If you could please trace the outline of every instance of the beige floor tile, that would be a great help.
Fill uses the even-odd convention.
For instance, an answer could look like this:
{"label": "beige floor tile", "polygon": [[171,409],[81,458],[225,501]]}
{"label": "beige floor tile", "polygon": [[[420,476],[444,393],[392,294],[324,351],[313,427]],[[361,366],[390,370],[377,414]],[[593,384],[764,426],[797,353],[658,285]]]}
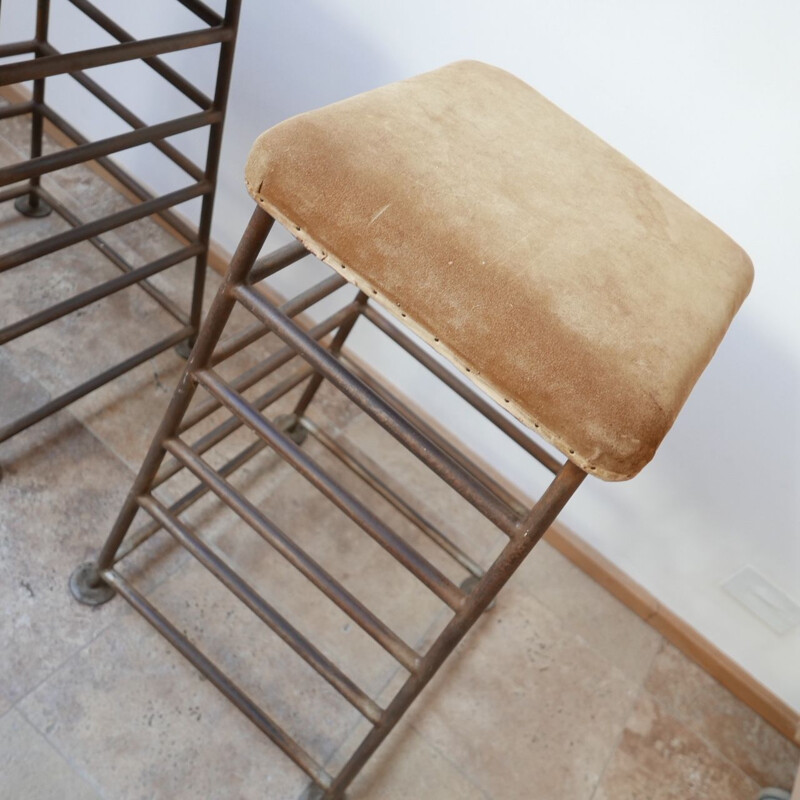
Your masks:
{"label": "beige floor tile", "polygon": [[0,719],[0,796],[9,800],[98,800],[99,796],[64,760],[28,722],[17,711],[11,711]]}
{"label": "beige floor tile", "polygon": [[233,797],[243,800],[295,800],[306,781],[304,775],[205,679],[134,612],[130,611],[22,702],[22,711],[82,773],[89,776],[105,797],[157,800],[228,800]]}
{"label": "beige floor tile", "polygon": [[643,680],[659,649],[662,639],[656,631],[543,540],[539,543],[512,579],[515,586],[532,595],[559,617],[566,626],[586,640],[592,647],[636,682]]}
{"label": "beige floor tile", "polygon": [[95,552],[114,519],[132,478],[131,473],[68,413],[61,412],[0,446],[3,475],[0,485],[0,606],[3,610],[0,622],[0,704],[10,704],[26,693],[112,621],[116,615],[112,605],[91,609],[72,600],[67,584],[71,570]]}
{"label": "beige floor tile", "polygon": [[666,708],[683,723],[762,786],[791,787],[800,761],[800,749],[780,734],[759,716],[671,645],[665,644],[655,660],[644,687]]}
{"label": "beige floor tile", "polygon": [[438,800],[486,800],[489,796],[468,780],[465,775],[423,739],[410,726],[399,726],[384,743],[373,758],[355,780],[347,794],[348,800],[415,800],[426,798]]}
{"label": "beige floor tile", "polygon": [[760,786],[665,710],[663,706],[646,693],[642,693],[623,733],[620,743],[603,776],[593,800],[690,800],[755,800]]}
{"label": "beige floor tile", "polygon": [[573,800],[588,800],[623,727],[636,692],[633,683],[573,633],[535,599],[508,586],[494,610],[487,614],[411,711],[415,729],[487,793],[498,800],[569,798]]}

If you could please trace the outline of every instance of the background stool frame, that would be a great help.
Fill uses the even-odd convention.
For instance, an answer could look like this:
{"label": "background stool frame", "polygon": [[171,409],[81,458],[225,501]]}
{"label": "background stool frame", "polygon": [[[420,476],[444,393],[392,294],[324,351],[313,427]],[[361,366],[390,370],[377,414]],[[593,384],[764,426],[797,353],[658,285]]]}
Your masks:
{"label": "background stool frame", "polygon": [[[375,309],[364,292],[323,321],[307,329],[291,318],[348,283],[336,273],[277,307],[254,284],[287,267],[309,253],[299,241],[257,259],[274,221],[264,210],[256,208],[196,341],[178,386],[114,526],[96,561],[79,566],[71,578],[72,591],[80,601],[98,605],[118,592],[312,779],[305,798],[341,798],[348,785],[543,535],[587,474],[570,461],[560,462],[506,418],[494,404],[450,374],[432,356]],[[114,568],[117,564],[162,527],[367,719],[373,727],[337,774],[332,775],[300,746]],[[225,479],[266,446],[277,453],[451,609],[453,616],[423,655],[409,646]],[[409,673],[404,685],[383,709],[273,608],[190,528],[177,516],[210,490],[388,652]],[[364,317],[386,334],[555,475],[532,509],[515,498],[424,420],[340,352],[357,319]],[[472,558],[303,414],[324,380],[329,381],[502,531],[509,540],[485,573]],[[306,435],[313,436],[463,567],[468,577],[458,586],[398,535],[301,448]],[[231,381],[223,380],[213,367],[273,331],[286,345]],[[256,434],[256,441],[215,471],[201,455],[243,425]],[[152,491],[184,467],[201,481],[197,486],[167,508]],[[295,358],[303,365],[256,400],[247,401],[241,393]],[[190,446],[180,436],[221,407],[233,414]],[[271,421],[263,414],[270,405],[306,380],[305,388],[292,413]],[[257,318],[251,326],[220,339],[236,303]],[[139,508],[153,520],[135,531],[128,532]],[[197,386],[203,387],[211,396],[187,413]],[[161,465],[168,452],[173,459]]]}
{"label": "background stool frame", "polygon": [[[30,159],[0,169],[0,202],[15,200],[16,209],[30,217],[44,216],[55,210],[72,228],[0,255],[0,273],[80,242],[89,242],[123,274],[0,328],[0,346],[134,284],[140,287],[181,325],[175,332],[1,428],[0,443],[174,345],[184,357],[200,326],[215,188],[241,0],[227,0],[223,17],[199,0],[176,0],[206,25],[202,29],[137,40],[88,0],[66,0],[119,43],[62,54],[48,40],[50,0],[37,0],[35,39],[0,45],[0,59],[33,53],[34,58],[0,66],[0,86],[33,81],[32,100],[0,107],[0,119],[31,114]],[[149,126],[94,80],[84,70],[140,59],[201,109],[196,113]],[[41,175],[93,160],[140,202],[128,208],[87,223],[40,185]],[[129,132],[92,142],[44,101],[46,78],[67,74],[133,129]],[[122,226],[155,214],[186,242],[184,247],[135,269],[102,235]],[[194,180],[185,188],[157,197],[110,158],[114,154],[149,142]],[[220,46],[214,94],[211,98],[160,58],[164,54],[215,44]],[[188,314],[147,279],[188,259],[195,259],[191,304]],[[165,138],[208,126],[209,132],[205,165],[197,165]],[[45,119],[75,145],[43,156],[43,139]],[[197,229],[169,209],[198,196],[203,199]]]}

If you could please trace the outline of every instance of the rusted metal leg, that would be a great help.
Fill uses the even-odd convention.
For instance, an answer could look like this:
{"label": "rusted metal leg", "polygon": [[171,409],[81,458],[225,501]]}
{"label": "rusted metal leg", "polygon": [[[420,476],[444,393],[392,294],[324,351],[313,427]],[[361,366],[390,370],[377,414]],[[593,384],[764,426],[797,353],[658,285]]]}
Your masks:
{"label": "rusted metal leg", "polygon": [[[204,179],[216,186],[220,160],[222,138],[236,41],[235,35],[222,43],[220,53],[213,103],[213,108],[220,112],[220,117],[210,128]],[[190,316],[190,323],[196,333],[176,352],[188,359],[192,347],[201,324],[204,290],[215,193],[211,192],[203,198],[198,229],[198,239],[203,246],[203,250],[196,258]],[[223,25],[235,32],[237,31],[241,4],[228,2],[226,8]]]}
{"label": "rusted metal leg", "polygon": [[441,665],[492,601],[534,546],[541,538],[586,476],[582,470],[570,462],[566,462],[541,498],[521,524],[518,531],[486,574],[467,598],[462,606],[427,653],[419,670],[411,676],[386,709],[380,724],[374,727],[336,777],[323,797],[327,800],[337,800],[414,700],[425,687]]}
{"label": "rusted metal leg", "polygon": [[[42,108],[44,104],[45,84],[45,78],[38,78],[33,81],[32,103],[31,144],[30,148],[31,160],[42,156],[43,134],[43,115]],[[37,192],[40,182],[40,176],[31,177],[29,184],[31,190],[26,194],[16,199],[14,203],[15,208],[22,214],[29,217],[43,217],[49,215],[52,211],[51,206],[43,200]],[[35,54],[36,58],[40,57],[47,42],[49,20],[50,0],[37,0],[36,37],[37,49]]]}
{"label": "rusted metal leg", "polygon": [[[307,409],[324,380],[324,375],[315,371],[291,414],[279,416],[274,423],[297,443],[302,444],[306,437],[307,431],[300,423]],[[355,302],[360,310],[342,323],[334,337],[328,351],[333,355],[338,355],[366,303],[368,296],[361,290],[357,296]]]}
{"label": "rusted metal leg", "polygon": [[131,490],[94,566],[94,573],[84,565],[79,566],[69,584],[77,600],[91,604],[88,591],[96,587],[95,580],[101,581],[103,571],[111,567],[116,553],[124,538],[137,511],[139,495],[149,487],[157,472],[166,452],[163,446],[165,440],[176,433],[197,386],[193,372],[207,365],[233,308],[234,301],[230,293],[232,285],[242,281],[252,266],[273,224],[273,219],[258,207],[254,212],[241,241],[233,257],[226,277],[219,289],[172,399]]}

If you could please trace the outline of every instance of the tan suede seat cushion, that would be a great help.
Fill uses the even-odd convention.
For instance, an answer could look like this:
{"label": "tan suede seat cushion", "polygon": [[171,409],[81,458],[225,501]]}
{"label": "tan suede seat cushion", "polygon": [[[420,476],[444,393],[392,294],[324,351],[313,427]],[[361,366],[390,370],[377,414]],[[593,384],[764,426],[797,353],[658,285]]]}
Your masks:
{"label": "tan suede seat cushion", "polygon": [[752,265],[747,255],[729,237],[596,136],[513,75],[479,62],[461,62],[289,119],[258,137],[246,168],[247,185],[254,199],[326,262],[381,303],[526,425],[535,429],[589,473],[613,480],[630,478],[651,459],[752,285]]}

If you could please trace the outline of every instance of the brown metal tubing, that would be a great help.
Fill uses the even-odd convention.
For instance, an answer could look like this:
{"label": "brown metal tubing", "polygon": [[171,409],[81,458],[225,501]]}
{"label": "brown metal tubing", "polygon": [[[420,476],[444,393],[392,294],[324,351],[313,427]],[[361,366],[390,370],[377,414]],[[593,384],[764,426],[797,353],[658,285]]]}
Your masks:
{"label": "brown metal tubing", "polygon": [[225,563],[218,555],[193,533],[163,505],[151,496],[144,495],[138,498],[139,505],[158,521],[172,536],[300,657],[334,688],[366,718],[375,724],[382,718],[382,709],[332,662],[270,605],[244,580]]}
{"label": "brown metal tubing", "polygon": [[9,105],[0,109],[0,120],[22,115],[33,112],[37,105],[32,101],[28,101]]}
{"label": "brown metal tubing", "polygon": [[[288,317],[293,317],[315,304],[347,284],[346,280],[336,273],[307,289],[280,306],[281,311]],[[236,334],[230,336],[219,344],[211,358],[211,364],[215,365],[270,333],[271,329],[259,321]]]}
{"label": "brown metal tubing", "polygon": [[[133,41],[59,55],[47,56],[0,66],[0,85],[4,85],[45,78],[70,72],[74,70],[82,70],[137,59],[150,61],[153,56],[228,41],[233,37],[232,31],[226,28],[214,28]],[[76,0],[69,0],[75,5],[92,5]]]}
{"label": "brown metal tubing", "polygon": [[407,335],[383,317],[375,307],[369,305],[364,312],[365,317],[475,409],[522,448],[553,473],[557,474],[562,464],[544,448],[524,434],[491,403],[470,389]]}
{"label": "brown metal tubing", "polygon": [[319,785],[324,788],[330,785],[332,778],[298,745],[235,684],[137,591],[114,570],[105,570],[101,577],[110,585],[151,625],[182,655],[194,666],[276,745]]}
{"label": "brown metal tubing", "polygon": [[252,313],[272,328],[280,338],[293,347],[310,363],[355,403],[503,531],[509,533],[514,530],[516,520],[510,516],[505,506],[459,464],[411,426],[406,420],[389,406],[373,391],[362,382],[355,378],[331,355],[290,322],[279,310],[272,306],[250,287],[239,285],[233,289],[234,296]]}
{"label": "brown metal tubing", "polygon": [[385,710],[382,723],[373,728],[335,778],[326,797],[340,798],[342,793],[409,706],[427,684],[444,661],[485,610],[553,521],[586,476],[586,474],[568,460],[526,518],[526,527],[520,530],[520,535],[510,539],[503,551],[466,599],[463,607],[451,620],[424,657],[420,671],[410,677]]}
{"label": "brown metal tubing", "polygon": [[[42,110],[45,97],[45,82],[43,78],[39,78],[33,81],[32,100],[34,107],[31,120],[30,155],[31,160],[41,157],[43,150],[43,124],[44,120]],[[40,59],[43,55],[42,48],[47,40],[50,14],[50,0],[37,0],[36,36],[37,48],[35,59]],[[29,185],[32,190],[28,202],[32,211],[39,207],[40,197],[34,190],[40,185],[40,176],[35,176],[30,179]]]}
{"label": "brown metal tubing", "polygon": [[201,249],[201,245],[197,244],[182,249],[103,283],[61,302],[48,307],[41,311],[0,329],[0,346],[40,327],[110,295],[192,257]]}
{"label": "brown metal tubing", "polygon": [[[147,189],[135,180],[123,169],[112,160],[107,157],[98,157],[95,162],[101,167],[113,178],[139,199],[143,201],[153,199],[154,195]],[[47,105],[42,110],[46,118],[66,136],[76,144],[81,145],[90,144],[89,140],[60,115]],[[194,241],[197,237],[197,232],[179,216],[166,210],[158,213],[159,217],[173,228],[181,236],[188,241]]]}
{"label": "brown metal tubing", "polygon": [[[211,99],[158,57],[142,58],[145,63],[198,106],[205,109],[210,108],[212,104]],[[131,43],[136,42],[135,38],[104,13],[91,3],[84,0],[69,0],[75,7],[79,9],[89,18],[114,38],[123,43]]]}
{"label": "brown metal tubing", "polygon": [[[118,563],[158,532],[162,527],[158,522],[152,520],[127,536],[123,544],[117,552],[114,558],[114,564]],[[218,474],[226,477],[267,447],[266,443],[259,439],[240,452],[217,470]],[[168,507],[173,516],[181,513],[210,491],[209,487],[205,484],[200,483]]]}
{"label": "brown metal tubing", "polygon": [[21,186],[11,187],[0,192],[0,203],[14,199],[30,192],[30,188],[28,184]]}
{"label": "brown metal tubing", "polygon": [[[297,356],[296,350],[285,346],[249,369],[230,382],[231,388],[238,392],[243,392]],[[351,314],[359,310],[354,301],[309,330],[308,335],[314,339],[319,340],[336,328]],[[179,434],[184,432],[221,407],[221,405],[215,398],[211,397],[199,404],[187,413],[178,429]]]}
{"label": "brown metal tubing", "polygon": [[[367,301],[367,296],[363,291],[359,291],[355,301],[359,308],[359,314],[353,316],[342,324],[336,333],[328,349],[329,354],[338,356],[346,340],[360,316]],[[324,379],[321,373],[317,372],[305,388],[301,397],[293,409],[293,414],[298,418],[302,417],[319,389]]]}
{"label": "brown metal tubing", "polygon": [[[30,53],[34,53],[37,51],[39,44],[35,39],[9,43],[0,45],[0,59]],[[1,83],[0,85],[5,85]]]}
{"label": "brown metal tubing", "polygon": [[[307,366],[281,382],[252,402],[253,407],[260,411],[272,404],[308,378],[313,372],[311,368]],[[193,450],[198,454],[204,453],[241,427],[243,423],[238,417],[232,416],[192,443]],[[174,460],[164,464],[154,479],[152,484],[153,488],[159,486],[174,475],[182,468],[180,463]]]}
{"label": "brown metal tubing", "polygon": [[[147,123],[132,112],[128,108],[82,71],[76,71],[70,73],[71,77],[133,128],[138,129],[147,127]],[[195,180],[201,180],[204,176],[204,171],[176,148],[162,140],[156,140],[151,143],[160,151]],[[42,49],[49,55],[62,55],[52,45],[46,44]]]}
{"label": "brown metal tubing", "polygon": [[0,187],[21,180],[28,179],[104,156],[207,125],[219,119],[222,115],[217,111],[204,111],[96,141],[34,158],[0,169]]}
{"label": "brown metal tubing", "polygon": [[209,192],[211,188],[207,182],[200,182],[172,193],[140,203],[124,210],[33,243],[0,256],[0,272],[7,270],[80,242],[90,239],[121,226],[148,216],[158,211],[181,203],[193,198]]}
{"label": "brown metal tubing", "polygon": [[181,377],[131,488],[97,559],[97,570],[102,571],[111,566],[117,550],[130,526],[138,508],[138,496],[147,491],[165,455],[163,441],[174,435],[197,387],[192,373],[198,365],[204,365],[210,356],[235,304],[228,294],[231,284],[243,280],[256,258],[274,222],[262,209],[258,208],[253,213],[230,263],[227,273],[220,286],[208,313],[207,324],[200,330]]}
{"label": "brown metal tubing", "polygon": [[[224,15],[224,29],[232,34],[221,44],[214,92],[213,107],[220,116],[211,126],[208,137],[205,171],[205,178],[216,186],[221,150],[223,129],[229,91],[240,11],[240,2],[236,0],[227,0]],[[191,323],[198,331],[201,324],[208,252],[210,244],[211,227],[215,196],[213,192],[203,199],[198,226],[197,238],[206,248],[196,259],[190,314]]]}
{"label": "brown metal tubing", "polygon": [[[179,305],[145,279],[138,282],[139,287],[149,294],[162,308],[183,325],[188,325],[189,319]],[[98,236],[89,238],[88,242],[124,273],[131,272],[134,268],[121,254],[106,241]],[[35,190],[38,195],[53,208],[53,210],[74,227],[82,226],[85,222],[59,201],[49,192],[39,186]]]}
{"label": "brown metal tubing", "polygon": [[200,480],[209,486],[214,493],[279,553],[410,672],[415,672],[419,665],[420,656],[307,554],[256,507],[240,494],[181,440],[173,438],[165,443],[165,448],[178,459]]}
{"label": "brown metal tubing", "polygon": [[521,501],[474,462],[469,459],[452,444],[439,432],[396,396],[391,393],[345,354],[342,359],[357,376],[387,403],[409,420],[411,424],[459,463],[508,507],[509,511],[521,519],[527,513],[529,506]]}
{"label": "brown metal tubing", "polygon": [[94,390],[184,340],[192,330],[186,326],[176,332],[67,392],[50,401],[39,408],[0,428],[0,443],[8,439]]}
{"label": "brown metal tubing", "polygon": [[301,241],[294,241],[257,260],[247,277],[246,282],[251,285],[264,279],[310,254]]}
{"label": "brown metal tubing", "polygon": [[259,436],[268,442],[272,448],[314,486],[443,601],[453,609],[461,608],[465,596],[450,580],[375,516],[371,511],[323,471],[301,448],[262,417],[250,404],[237,394],[218,376],[210,370],[201,370],[196,373],[197,380],[221,402],[238,416]]}
{"label": "brown metal tubing", "polygon": [[211,26],[217,26],[223,24],[223,18],[209,7],[199,0],[177,0],[184,6],[207,24]]}
{"label": "brown metal tubing", "polygon": [[299,423],[332,454],[379,494],[397,510],[469,572],[479,578],[485,571],[446,535],[424,517],[369,469],[328,434],[309,419],[303,418]]}

